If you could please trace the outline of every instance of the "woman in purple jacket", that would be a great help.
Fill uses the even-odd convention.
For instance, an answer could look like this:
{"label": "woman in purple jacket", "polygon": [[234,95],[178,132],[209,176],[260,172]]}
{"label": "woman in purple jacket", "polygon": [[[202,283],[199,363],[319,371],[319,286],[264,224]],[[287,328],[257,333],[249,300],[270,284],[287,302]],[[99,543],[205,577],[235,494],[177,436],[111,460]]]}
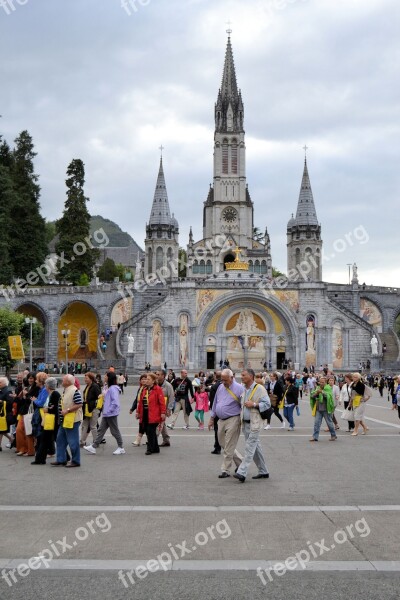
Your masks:
{"label": "woman in purple jacket", "polygon": [[84,446],[84,449],[90,453],[96,454],[96,450],[99,446],[104,437],[104,436],[109,427],[112,435],[116,439],[118,446],[116,450],[112,453],[115,455],[125,454],[122,437],[118,427],[118,417],[120,410],[120,389],[117,383],[117,378],[115,372],[108,371],[106,374],[104,379],[105,385],[103,389],[104,401],[102,415],[102,419],[100,424],[95,442],[92,445]]}

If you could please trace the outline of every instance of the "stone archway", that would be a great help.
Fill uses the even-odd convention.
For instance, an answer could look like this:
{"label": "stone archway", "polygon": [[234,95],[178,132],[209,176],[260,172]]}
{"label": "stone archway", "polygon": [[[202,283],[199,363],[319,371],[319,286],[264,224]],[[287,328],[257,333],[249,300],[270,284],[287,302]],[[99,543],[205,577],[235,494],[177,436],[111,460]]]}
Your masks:
{"label": "stone archway", "polygon": [[[33,360],[46,361],[46,347],[47,325],[47,318],[43,311],[36,303],[26,302],[15,308],[15,312],[22,314],[26,317],[35,319],[43,326],[43,334],[40,336],[33,335],[32,356]],[[30,333],[28,330],[26,333],[26,338],[29,342]],[[27,329],[30,327],[28,324]]]}

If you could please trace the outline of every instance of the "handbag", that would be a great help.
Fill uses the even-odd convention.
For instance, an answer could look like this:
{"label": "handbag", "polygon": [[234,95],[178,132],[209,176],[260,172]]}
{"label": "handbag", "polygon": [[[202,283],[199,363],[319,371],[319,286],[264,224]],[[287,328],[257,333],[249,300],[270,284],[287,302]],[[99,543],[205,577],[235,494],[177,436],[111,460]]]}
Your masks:
{"label": "handbag", "polygon": [[33,409],[33,402],[31,402],[28,411],[28,413],[23,416],[24,422],[25,435],[32,435],[32,419],[34,410]]}
{"label": "handbag", "polygon": [[348,421],[354,421],[354,411],[351,409],[347,408],[342,412],[341,419]]}
{"label": "handbag", "polygon": [[297,416],[300,416],[300,408],[297,404],[296,406],[296,410]]}
{"label": "handbag", "polygon": [[275,407],[276,406],[278,401],[278,397],[277,395],[272,393],[270,396],[271,406],[271,407]]}
{"label": "handbag", "polygon": [[65,428],[71,429],[74,427],[75,417],[75,412],[69,412],[63,416],[63,421],[62,426]]}
{"label": "handbag", "polygon": [[45,413],[44,416],[44,424],[43,426],[45,431],[50,431],[54,430],[55,426],[55,415],[53,414]]}
{"label": "handbag", "polygon": [[1,403],[0,414],[0,432],[3,432],[8,430],[7,419],[6,420],[5,407],[5,402],[3,402]]}

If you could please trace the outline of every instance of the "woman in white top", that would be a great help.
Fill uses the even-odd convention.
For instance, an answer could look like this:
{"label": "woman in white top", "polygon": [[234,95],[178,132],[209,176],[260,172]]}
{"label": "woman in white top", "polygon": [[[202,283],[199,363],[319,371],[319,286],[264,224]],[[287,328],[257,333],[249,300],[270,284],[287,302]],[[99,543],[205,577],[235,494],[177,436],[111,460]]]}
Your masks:
{"label": "woman in white top", "polygon": [[[350,385],[353,380],[352,373],[345,374],[345,380],[343,385],[340,391],[340,403],[344,402],[343,403],[345,410],[348,406],[351,398],[351,389]],[[348,421],[348,432],[353,432],[355,425],[354,421]]]}

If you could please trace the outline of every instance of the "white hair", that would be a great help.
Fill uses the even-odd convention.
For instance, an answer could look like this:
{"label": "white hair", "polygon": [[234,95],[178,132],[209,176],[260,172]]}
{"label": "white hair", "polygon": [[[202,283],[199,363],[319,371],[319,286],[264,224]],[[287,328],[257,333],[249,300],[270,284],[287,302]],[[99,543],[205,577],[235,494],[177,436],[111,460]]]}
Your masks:
{"label": "white hair", "polygon": [[3,387],[9,385],[9,381],[7,377],[0,377],[0,384],[4,384]]}
{"label": "white hair", "polygon": [[227,375],[232,378],[234,377],[233,373],[230,368],[226,368],[222,370],[221,375]]}
{"label": "white hair", "polygon": [[66,380],[69,384],[74,385],[75,383],[75,378],[72,374],[68,374],[64,376],[64,380]]}

